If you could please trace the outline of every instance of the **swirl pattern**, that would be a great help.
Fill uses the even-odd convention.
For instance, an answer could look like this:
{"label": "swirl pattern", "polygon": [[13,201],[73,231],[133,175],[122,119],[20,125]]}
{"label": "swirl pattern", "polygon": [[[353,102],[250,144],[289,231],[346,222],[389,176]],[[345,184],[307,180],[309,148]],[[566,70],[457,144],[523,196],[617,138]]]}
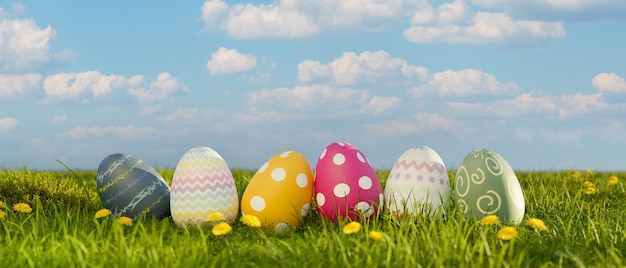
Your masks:
{"label": "swirl pattern", "polygon": [[496,176],[498,176],[502,174],[504,170],[503,168],[503,164],[497,159],[492,156],[489,156],[485,158],[485,165],[490,173]]}
{"label": "swirl pattern", "polygon": [[469,173],[465,167],[463,166],[462,166],[458,169],[457,174],[455,186],[456,191],[459,196],[459,197],[463,197],[467,195],[469,191],[470,187],[470,177]]}
{"label": "swirl pattern", "polygon": [[486,194],[479,197],[476,202],[476,207],[479,211],[485,215],[494,214],[500,209],[502,205],[502,201],[499,193],[493,190],[488,190]]}
{"label": "swirl pattern", "polygon": [[481,184],[486,181],[484,180],[486,179],[484,171],[480,168],[478,168],[476,169],[477,173],[472,173],[471,175],[471,179],[472,183],[477,184]]}

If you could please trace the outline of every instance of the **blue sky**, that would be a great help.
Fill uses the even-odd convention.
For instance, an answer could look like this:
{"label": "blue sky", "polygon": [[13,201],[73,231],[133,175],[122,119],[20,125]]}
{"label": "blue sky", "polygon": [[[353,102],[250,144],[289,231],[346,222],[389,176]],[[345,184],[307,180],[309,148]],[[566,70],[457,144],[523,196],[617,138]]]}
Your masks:
{"label": "blue sky", "polygon": [[422,0],[214,1],[103,1],[28,1],[0,3],[0,168],[62,169],[56,158],[75,169],[96,169],[102,159],[113,153],[130,153],[159,168],[173,168],[182,155],[193,146],[204,145],[219,151],[231,168],[256,168],[277,153],[291,149],[303,153],[314,167],[318,156],[331,141],[347,141],[358,147],[376,168],[389,168],[406,149],[425,144],[438,152],[449,168],[456,168],[470,151],[484,147],[500,153],[516,170],[592,169],[597,170],[626,170],[626,110],[626,2],[619,0],[486,0],[426,1]]}

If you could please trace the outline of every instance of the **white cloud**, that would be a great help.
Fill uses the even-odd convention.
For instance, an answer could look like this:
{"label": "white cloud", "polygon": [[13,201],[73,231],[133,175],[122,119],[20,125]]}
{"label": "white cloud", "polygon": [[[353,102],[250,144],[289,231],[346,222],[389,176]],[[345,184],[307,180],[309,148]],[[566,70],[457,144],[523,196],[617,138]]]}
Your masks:
{"label": "white cloud", "polygon": [[428,70],[424,67],[414,66],[399,58],[393,57],[386,51],[381,50],[372,52],[368,51],[363,52],[358,55],[353,52],[345,52],[338,58],[327,64],[322,64],[318,61],[307,60],[298,64],[298,80],[302,82],[311,82],[329,79],[333,82],[342,85],[351,85],[361,83],[408,81],[418,82],[426,80],[429,75]]}
{"label": "white cloud", "polygon": [[[391,1],[367,0],[323,1],[305,0],[301,1],[285,0],[278,0],[265,4],[240,3],[228,4],[221,0],[209,0],[202,5],[202,18],[207,30],[224,32],[230,37],[240,39],[275,38],[297,38],[308,37],[325,31],[338,32],[365,32],[380,31],[401,27],[408,17],[412,26],[404,31],[405,38],[410,41],[420,43],[440,42],[461,43],[497,43],[511,46],[540,45],[550,40],[564,37],[565,31],[562,22],[555,22],[535,20],[517,20],[502,12],[484,12],[473,6],[468,6],[464,0],[459,0],[443,3],[436,7],[423,0],[397,0]],[[490,6],[488,3],[477,3],[482,6]],[[490,4],[496,7],[506,6]]]}
{"label": "white cloud", "polygon": [[310,86],[297,86],[291,89],[285,88],[265,89],[250,93],[247,100],[253,105],[260,105],[270,107],[281,106],[289,108],[313,111],[329,109],[346,109],[353,108],[354,104],[364,104],[369,101],[370,95],[368,91],[358,91],[347,88],[337,87],[333,87],[326,85],[314,85]]}
{"label": "white cloud", "polygon": [[53,62],[62,62],[72,58],[74,53],[69,50],[54,52],[50,51],[49,42],[55,35],[55,30],[49,25],[43,28],[38,25],[32,18],[26,19],[11,18],[9,14],[3,12],[2,7],[0,7],[0,71],[9,71],[32,70],[40,67],[45,64]]}
{"label": "white cloud", "polygon": [[243,125],[259,123],[271,123],[286,122],[290,120],[297,119],[302,119],[304,115],[292,113],[283,113],[275,111],[253,111],[246,113],[238,113],[232,116],[232,120],[228,126],[223,125],[221,129],[233,128],[232,123],[243,124]]}
{"label": "white cloud", "polygon": [[409,12],[414,9],[418,1],[412,0],[396,0],[392,1],[366,0],[325,1],[305,0],[301,1],[285,0],[274,1],[268,4],[236,4],[230,5],[220,0],[211,0],[204,3],[202,7],[202,18],[207,30],[220,31],[226,32],[230,37],[242,39],[269,38],[275,37],[282,38],[296,38],[312,36],[324,30],[341,31],[379,31],[393,27],[397,27],[401,25],[404,17],[409,16]]}
{"label": "white cloud", "polygon": [[158,76],[156,81],[152,81],[147,88],[134,88],[128,89],[128,93],[133,96],[137,98],[140,103],[145,104],[164,100],[168,97],[178,92],[188,92],[189,90],[183,83],[178,81],[178,79],[174,77],[169,73],[160,73]]}
{"label": "white cloud", "polygon": [[78,126],[71,129],[65,132],[59,133],[58,136],[62,138],[71,138],[75,139],[84,138],[89,138],[93,137],[97,138],[108,137],[112,137],[119,138],[127,140],[136,139],[141,139],[155,135],[155,130],[151,127],[137,127],[133,125],[129,125],[125,126],[109,126],[103,127],[99,126],[89,127]]}
{"label": "white cloud", "polygon": [[187,121],[198,118],[201,113],[199,109],[197,108],[178,108],[177,110],[168,114],[164,117],[158,120],[161,120],[159,121],[172,122]]}
{"label": "white cloud", "polygon": [[240,53],[235,49],[228,49],[224,47],[220,47],[216,52],[212,54],[211,59],[207,62],[206,67],[211,75],[219,75],[235,73],[245,72],[249,71],[253,69],[257,66],[257,58],[252,54],[244,54]]}
{"label": "white cloud", "polygon": [[440,42],[451,43],[496,43],[512,45],[535,44],[565,36],[564,25],[560,22],[552,22],[529,20],[515,20],[505,13],[479,11],[471,13],[463,0],[456,0],[441,5],[437,8],[429,7],[418,9],[411,19],[412,26],[404,31],[405,38],[411,42],[422,43]]}
{"label": "white cloud", "polygon": [[4,118],[0,118],[0,133],[7,132],[12,130],[16,128],[19,124],[18,120],[14,118],[10,117],[6,117]]}
{"label": "white cloud", "polygon": [[399,107],[402,101],[396,97],[389,97],[373,96],[370,100],[365,109],[365,110],[370,112],[376,115],[381,115],[387,113],[391,110]]}
{"label": "white cloud", "polygon": [[447,130],[458,127],[462,124],[454,120],[447,118],[440,114],[426,113],[420,113],[413,116],[413,117],[418,123],[420,129],[433,130]]}
{"label": "white cloud", "polygon": [[[248,95],[248,101],[252,106],[253,115],[244,115],[242,118],[249,116],[255,117],[265,117],[269,115],[267,109],[272,112],[276,109],[284,109],[295,110],[296,112],[287,112],[284,114],[291,118],[302,115],[301,112],[315,112],[316,116],[321,114],[333,116],[345,115],[368,114],[376,116],[388,115],[390,111],[400,107],[402,100],[396,97],[391,97],[371,96],[370,92],[366,90],[355,90],[343,87],[335,87],[327,85],[312,85],[310,86],[297,86],[293,88],[282,88],[266,89],[253,92]],[[281,116],[282,120],[288,117]],[[275,113],[273,116],[278,117]]]}
{"label": "white cloud", "polygon": [[184,132],[190,129],[194,129],[202,131],[219,132],[231,131],[237,128],[239,124],[235,118],[237,115],[226,114],[224,111],[212,109],[207,109],[203,110],[198,108],[186,108],[180,107],[175,110],[170,112],[164,116],[155,119],[166,124],[179,126],[186,125],[190,127],[175,127],[174,130]]}
{"label": "white cloud", "polygon": [[603,92],[626,93],[626,83],[625,79],[621,77],[614,73],[600,73],[592,79],[592,83],[593,87]]}
{"label": "white cloud", "polygon": [[80,73],[60,73],[48,76],[44,79],[43,86],[47,101],[81,98],[90,93],[93,98],[101,98],[112,94],[114,90],[126,90],[129,95],[136,97],[139,102],[143,104],[147,104],[156,101],[164,100],[168,97],[177,92],[187,92],[189,89],[169,73],[161,73],[157,76],[157,80],[146,84],[142,75],[136,75],[131,77],[127,77],[120,75],[105,75],[97,71],[89,71]]}
{"label": "white cloud", "polygon": [[432,92],[436,92],[441,96],[457,96],[480,95],[505,95],[519,91],[518,85],[512,82],[503,83],[494,76],[475,69],[466,69],[461,71],[454,71],[448,70],[434,74],[431,80],[425,84],[412,89],[411,92],[416,98]]}
{"label": "white cloud", "polygon": [[450,104],[458,114],[472,117],[477,116],[510,117],[518,117],[528,115],[557,115],[558,117],[565,118],[575,114],[583,114],[587,113],[594,108],[600,108],[606,105],[602,101],[602,94],[587,94],[578,93],[571,95],[564,94],[560,96],[533,96],[527,93],[524,93],[512,99],[506,99],[483,103],[477,102],[473,103],[459,102],[451,102]]}
{"label": "white cloud", "polygon": [[135,86],[140,85],[143,81],[143,77],[138,75],[128,78],[118,75],[105,75],[97,71],[89,71],[80,73],[59,73],[46,77],[43,83],[45,94],[48,99],[74,99],[80,97],[87,92],[91,92],[92,96],[96,98],[105,96],[111,93],[113,89]]}
{"label": "white cloud", "polygon": [[141,114],[144,115],[152,114],[162,109],[163,108],[163,104],[158,104],[156,105],[147,105],[141,108]]}
{"label": "white cloud", "polygon": [[27,73],[29,74],[14,75],[10,75],[0,74],[0,99],[7,98],[15,98],[31,90],[39,88],[41,79],[41,75],[34,73]]}
{"label": "white cloud", "polygon": [[256,6],[252,4],[237,4],[230,6],[220,0],[206,1],[202,7],[202,18],[208,30],[214,30],[225,31],[229,36],[240,39],[274,37],[301,37],[313,35],[319,31],[319,28],[308,14],[303,13],[287,1],[278,2],[274,2],[267,5],[263,4]]}
{"label": "white cloud", "polygon": [[494,8],[499,8],[510,11],[525,11],[544,12],[548,11],[559,12],[587,12],[591,11],[595,12],[600,11],[612,12],[616,10],[626,11],[626,3],[621,0],[528,0],[524,1],[510,0],[471,0],[472,4],[483,7]]}
{"label": "white cloud", "polygon": [[68,120],[68,116],[64,114],[64,115],[53,116],[52,121],[54,123],[62,123],[67,121]]}

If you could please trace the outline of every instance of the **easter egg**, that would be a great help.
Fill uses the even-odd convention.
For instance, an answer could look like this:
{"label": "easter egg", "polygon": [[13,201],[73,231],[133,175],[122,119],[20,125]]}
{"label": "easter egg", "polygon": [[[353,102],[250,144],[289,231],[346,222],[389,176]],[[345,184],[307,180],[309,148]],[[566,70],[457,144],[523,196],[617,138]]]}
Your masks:
{"label": "easter egg", "polygon": [[172,180],[171,194],[170,201],[172,218],[178,226],[195,225],[200,225],[209,222],[208,217],[214,213],[220,213],[227,222],[231,223],[235,221],[239,211],[239,199],[233,176],[225,160],[215,151],[209,147],[199,146],[190,149],[183,155],[176,166]]}
{"label": "easter egg", "polygon": [[140,216],[162,218],[170,216],[170,188],[161,175],[153,168],[141,160],[133,156],[126,154],[112,154],[105,158],[99,165],[96,178],[97,186],[100,198],[104,207],[110,210],[113,216],[126,216],[132,218]]}
{"label": "easter egg", "polygon": [[508,162],[503,159],[500,155],[490,150],[484,149],[477,149],[468,154],[463,160],[456,174],[455,185],[455,190],[460,210],[463,212],[466,217],[471,217],[479,219],[487,215],[496,215],[505,222],[518,223],[522,221],[525,211],[525,206],[523,193],[517,177]]}
{"label": "easter egg", "polygon": [[398,158],[390,172],[385,186],[384,193],[387,209],[394,215],[401,216],[405,214],[412,216],[423,215],[440,217],[442,216],[450,198],[450,185],[447,170],[443,161],[437,153],[432,149],[426,146],[412,148],[407,150]]}
{"label": "easter egg", "polygon": [[260,220],[262,227],[280,233],[296,229],[302,225],[306,216],[308,215],[311,204],[313,192],[313,175],[309,164],[305,157],[299,152],[289,151],[275,155],[261,166],[251,179],[243,194],[241,202],[241,209],[242,215],[254,215]]}
{"label": "easter egg", "polygon": [[336,222],[341,218],[355,220],[362,216],[368,218],[374,215],[378,215],[379,207],[383,205],[383,194],[380,182],[374,170],[363,153],[357,147],[345,142],[336,142],[327,146],[321,154],[316,165],[315,182],[315,198],[319,214],[324,218]]}

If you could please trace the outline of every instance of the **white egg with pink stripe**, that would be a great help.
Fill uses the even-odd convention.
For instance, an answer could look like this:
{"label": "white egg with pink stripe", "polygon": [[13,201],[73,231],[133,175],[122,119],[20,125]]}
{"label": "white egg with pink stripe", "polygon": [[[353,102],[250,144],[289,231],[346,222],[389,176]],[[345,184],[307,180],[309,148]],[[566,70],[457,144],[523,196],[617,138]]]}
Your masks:
{"label": "white egg with pink stripe", "polygon": [[407,150],[398,158],[390,172],[384,191],[387,209],[396,217],[407,215],[413,216],[422,215],[439,217],[443,215],[450,199],[450,185],[447,170],[443,161],[439,155],[432,149],[426,146],[420,146]]}
{"label": "white egg with pink stripe", "polygon": [[348,218],[352,220],[357,220],[362,216],[366,218],[377,215],[383,200],[383,194],[381,185],[375,171],[363,153],[357,147],[345,142],[336,142],[327,146],[321,154],[316,165],[315,180],[315,198],[319,214],[324,218],[336,222],[341,218]]}

